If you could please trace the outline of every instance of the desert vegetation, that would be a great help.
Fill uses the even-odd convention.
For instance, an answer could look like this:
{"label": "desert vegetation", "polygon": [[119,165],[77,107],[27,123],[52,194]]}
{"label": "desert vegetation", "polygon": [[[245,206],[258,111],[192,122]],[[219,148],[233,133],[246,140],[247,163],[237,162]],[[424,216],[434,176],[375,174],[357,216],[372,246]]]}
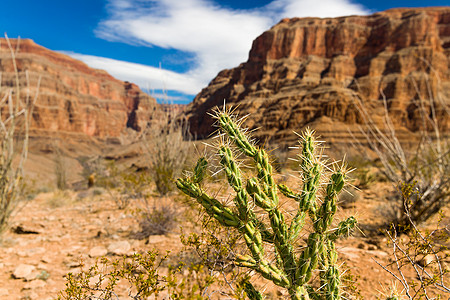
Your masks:
{"label": "desert vegetation", "polygon": [[[340,237],[348,237],[357,224],[353,216],[345,217],[339,222],[334,220],[341,191],[356,192],[356,188],[348,187],[349,171],[343,162],[324,162],[323,153],[312,132],[307,131],[300,136],[299,154],[296,160],[300,170],[298,187],[292,189],[283,184],[277,184],[268,152],[254,144],[239,119],[226,111],[218,110],[216,116],[220,131],[212,143],[212,148],[217,151],[217,160],[213,154],[200,157],[194,169],[176,181],[177,188],[196,201],[186,208],[202,211],[201,222],[193,228],[186,225],[180,238],[185,247],[184,256],[174,256],[169,253],[152,251],[126,256],[121,259],[101,258],[91,266],[85,266],[80,273],[69,273],[65,289],[60,294],[60,299],[115,299],[124,293],[135,300],[150,297],[176,299],[195,299],[228,297],[258,299],[270,296],[263,287],[268,280],[279,294],[292,299],[332,299],[361,297],[361,292],[357,287],[357,279],[338,257],[339,249],[336,245]],[[428,299],[448,293],[448,234],[440,219],[433,231],[420,229],[410,217],[409,206],[405,205],[405,213],[412,227],[407,235],[398,233],[396,225],[386,230],[386,251],[392,251],[393,259],[383,262],[375,260],[381,270],[398,282],[385,287],[377,294],[384,299]],[[174,230],[177,216],[188,220],[172,207],[162,204],[153,207],[140,222],[141,230],[136,236],[150,240],[152,235],[165,235]],[[404,203],[421,196],[413,184],[405,183],[399,187]],[[127,186],[139,186],[139,180],[127,182]],[[378,181],[370,180],[363,185],[365,189]],[[177,206],[188,201],[180,197]],[[208,159],[219,165],[209,167]]]}
{"label": "desert vegetation", "polygon": [[[345,186],[347,169],[343,166],[332,166],[334,170],[328,180],[324,173],[325,166],[320,155],[320,151],[312,132],[306,131],[301,137],[301,154],[299,158],[303,180],[301,192],[297,193],[284,185],[277,185],[274,180],[272,167],[267,153],[251,143],[243,128],[238,124],[235,117],[224,111],[215,113],[223,136],[217,144],[221,166],[224,170],[229,184],[236,194],[233,198],[233,208],[227,207],[215,198],[207,194],[202,187],[202,182],[206,172],[208,162],[204,157],[200,158],[191,176],[176,181],[178,188],[201,204],[208,214],[219,222],[221,226],[230,227],[238,231],[244,240],[249,254],[236,254],[235,265],[253,270],[266,279],[287,290],[292,299],[304,299],[324,297],[328,299],[337,299],[341,298],[340,272],[337,266],[337,254],[334,243],[340,236],[348,236],[356,224],[356,219],[351,217],[339,223],[335,229],[330,228],[337,209],[337,196]],[[278,191],[297,202],[299,208],[290,214],[294,216],[288,221],[280,209]],[[253,160],[256,176],[247,178],[239,167],[240,163],[234,158],[241,153]],[[309,235],[305,246],[296,246],[296,241],[305,224],[307,215],[311,220],[313,231]],[[262,294],[254,288],[249,280],[243,285],[247,296],[251,299],[263,299]],[[314,273],[319,270],[319,274],[321,290],[314,290],[309,283]],[[322,181],[327,182],[323,200],[319,202],[316,198]],[[296,253],[299,247],[304,249],[300,253]],[[256,206],[263,211],[257,213]]]}
{"label": "desert vegetation", "polygon": [[[397,190],[396,197],[396,212],[391,221],[396,224],[397,230],[409,230],[415,224],[419,224],[426,221],[448,205],[450,200],[450,158],[449,137],[442,120],[438,119],[438,114],[448,115],[448,101],[443,94],[442,90],[438,88],[436,96],[428,87],[428,95],[423,95],[417,87],[417,83],[414,78],[410,78],[417,93],[417,98],[414,103],[417,109],[421,121],[418,130],[418,136],[413,136],[418,141],[406,145],[400,141],[391,117],[388,111],[388,101],[383,96],[383,103],[384,111],[382,124],[376,123],[362,103],[360,99],[355,99],[365,126],[360,128],[369,146],[375,153],[380,162],[378,169],[389,181],[396,185],[403,184],[414,185],[421,197],[408,197],[407,203],[402,196],[400,186]],[[432,81],[436,81],[434,73],[423,80],[426,86],[430,86]],[[371,180],[367,172],[367,178],[363,178],[363,182]]]}
{"label": "desert vegetation", "polygon": [[[229,72],[221,72],[184,113],[176,117],[175,106],[159,105],[130,82],[121,82],[60,54],[58,61],[76,66],[70,77],[45,59],[41,70],[49,70],[44,87],[47,103],[34,110],[37,101],[25,67],[34,68],[33,53],[25,54],[18,67],[15,60],[18,51],[9,44],[8,55],[12,57],[13,71],[1,80],[0,129],[2,136],[0,163],[0,299],[363,299],[447,299],[450,294],[450,206],[448,108],[448,67],[436,70],[445,59],[443,37],[434,35],[427,42],[433,43],[436,53],[414,48],[422,43],[420,39],[410,47],[399,46],[390,34],[411,30],[410,23],[434,26],[439,13],[386,12],[368,17],[352,17],[337,28],[346,45],[354,45],[352,38],[366,41],[358,53],[373,53],[371,40],[352,29],[368,31],[381,17],[390,26],[379,40],[393,41],[383,49],[401,49],[385,57],[355,58],[334,46],[326,50],[332,57],[312,57],[315,50],[306,46],[303,57],[285,59],[284,55],[299,52],[288,47],[279,51],[262,36],[253,44],[270,48],[251,50],[252,60]],[[334,28],[341,21],[292,20],[270,30],[278,39],[306,45],[297,28],[318,34],[317,45],[326,39],[324,28]],[[108,94],[102,101],[85,91],[100,87]],[[270,51],[281,56],[252,67]],[[28,41],[27,47],[45,55],[51,52]],[[36,166],[41,178],[30,178],[26,171]],[[58,133],[46,139],[43,131],[58,128]],[[64,91],[64,101],[53,95],[55,90]],[[326,135],[323,139],[305,125],[311,126]],[[226,97],[225,107],[210,109]],[[198,133],[205,140],[193,141],[193,133]],[[259,67],[264,79],[254,76]],[[303,25],[290,31],[290,23]],[[91,83],[96,73],[102,80]],[[195,128],[191,133],[186,117]],[[384,73],[379,79],[368,75]],[[431,58],[416,57],[423,52]],[[326,136],[329,127],[336,131]],[[350,141],[352,133],[360,136]],[[350,134],[343,129],[356,129]],[[242,84],[249,81],[249,89]]]}
{"label": "desert vegetation", "polygon": [[[21,82],[19,79],[19,74],[15,60],[15,52],[6,35],[6,41],[7,41],[12,59],[15,76],[14,80],[15,84],[15,88],[1,88],[0,115],[0,133],[1,137],[0,158],[0,234],[7,228],[8,222],[11,215],[18,205],[24,188],[24,184],[22,180],[23,174],[23,165],[27,157],[28,149],[28,139],[30,119],[32,115],[33,106],[37,98],[37,94],[32,97],[29,86],[28,73],[25,74],[28,86],[21,86]],[[16,136],[21,136],[21,143],[16,142]],[[17,158],[19,163],[14,163]]]}
{"label": "desert vegetation", "polygon": [[[272,165],[273,161],[280,163],[254,141],[243,125],[244,121],[225,108],[214,113],[219,131],[204,151],[186,150],[189,143],[181,138],[186,135],[183,127],[172,127],[156,134],[165,138],[153,140],[155,150],[163,159],[157,158],[148,168],[122,167],[113,160],[107,160],[97,157],[80,159],[83,165],[84,188],[74,197],[68,186],[58,184],[57,188],[66,191],[53,194],[48,203],[52,209],[62,209],[71,205],[97,205],[97,209],[90,208],[86,213],[99,213],[106,209],[93,203],[107,199],[113,204],[110,208],[133,220],[134,229],[129,229],[126,238],[138,241],[140,246],[132,251],[128,242],[124,242],[126,250],[115,250],[114,241],[96,255],[92,248],[90,254],[74,265],[78,267],[65,275],[65,286],[58,294],[59,299],[145,299],[149,297],[175,299],[245,298],[254,299],[272,298],[319,299],[359,298],[363,293],[355,275],[345,262],[349,254],[341,256],[342,238],[349,237],[357,225],[358,205],[365,192],[378,185],[392,185],[388,176],[377,173],[371,165],[366,163],[357,170],[348,169],[345,162],[325,161],[324,149],[310,129],[299,135],[300,144],[293,150],[299,152],[289,165],[299,166],[293,179],[283,173],[290,167],[281,167],[278,174]],[[411,212],[417,208],[411,204],[423,195],[414,183],[400,181],[399,190],[410,229],[399,232],[398,225],[382,229],[387,239],[368,249],[379,247],[392,254],[393,259],[374,258],[373,264],[399,284],[386,285],[378,294],[380,298],[391,299],[428,299],[449,293],[448,272],[448,234],[444,211],[433,229],[419,227]],[[153,239],[166,240],[175,233],[179,245],[168,248],[153,244]],[[196,151],[199,158],[193,170],[179,173],[188,163],[189,151]],[[62,152],[56,152],[55,169],[57,184],[61,178]],[[46,283],[50,275],[44,270],[28,280]],[[15,234],[40,234],[20,225],[12,227]],[[97,232],[96,240],[116,236],[111,229]],[[174,144],[183,155],[179,161],[172,151]],[[369,230],[369,239],[381,240]],[[147,154],[152,155],[149,149],[149,140],[145,140]],[[356,187],[351,185],[353,173],[356,180]],[[181,195],[171,188],[172,184],[180,190]],[[73,201],[60,202],[71,197]]]}

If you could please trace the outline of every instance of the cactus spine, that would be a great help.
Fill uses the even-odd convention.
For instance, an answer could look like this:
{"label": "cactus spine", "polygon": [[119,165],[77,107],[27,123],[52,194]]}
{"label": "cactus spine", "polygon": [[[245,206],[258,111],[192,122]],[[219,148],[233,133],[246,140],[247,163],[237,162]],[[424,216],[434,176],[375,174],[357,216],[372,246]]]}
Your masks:
{"label": "cactus spine", "polygon": [[[264,150],[253,145],[234,117],[225,111],[218,111],[215,116],[220,130],[226,138],[218,147],[220,163],[225,172],[229,184],[235,192],[233,208],[226,207],[221,202],[205,193],[201,186],[207,167],[206,158],[200,158],[191,176],[177,180],[177,187],[186,194],[196,199],[205,209],[208,214],[224,226],[233,227],[240,232],[250,253],[236,256],[236,264],[253,270],[277,285],[287,289],[292,299],[340,299],[340,288],[339,271],[336,266],[337,254],[334,243],[338,237],[348,235],[357,222],[353,217],[339,223],[338,228],[334,230],[329,229],[337,209],[336,203],[338,195],[346,182],[345,169],[337,168],[330,177],[324,193],[324,198],[321,203],[317,201],[320,184],[325,175],[323,164],[317,152],[318,145],[313,136],[313,132],[308,130],[301,136],[301,168],[303,183],[300,193],[295,193],[285,185],[277,185],[272,175],[272,168],[268,154]],[[235,159],[231,145],[253,161],[257,176],[245,179]],[[296,214],[289,223],[279,208],[279,192],[299,203]],[[304,225],[307,215],[311,219],[314,231],[308,237],[306,247],[297,255],[295,242]],[[274,244],[276,263],[266,259],[264,242]],[[314,272],[318,273],[323,288],[316,292],[309,283]],[[248,281],[246,284],[247,296],[252,299],[260,299],[260,295]],[[255,205],[260,207],[268,217],[269,223],[265,224],[252,208]]]}

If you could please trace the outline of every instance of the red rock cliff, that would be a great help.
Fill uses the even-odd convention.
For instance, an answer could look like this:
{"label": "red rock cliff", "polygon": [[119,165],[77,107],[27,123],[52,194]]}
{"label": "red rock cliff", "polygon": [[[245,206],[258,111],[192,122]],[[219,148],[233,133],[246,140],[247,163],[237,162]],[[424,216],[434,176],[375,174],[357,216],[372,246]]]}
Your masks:
{"label": "red rock cliff", "polygon": [[[38,100],[33,115],[32,128],[41,132],[53,132],[80,133],[97,137],[110,137],[119,136],[127,127],[135,130],[139,130],[146,127],[151,117],[158,109],[155,99],[144,93],[134,84],[117,80],[104,71],[91,68],[85,64],[66,55],[54,52],[42,47],[27,39],[23,40],[10,39],[12,46],[16,50],[16,61],[19,73],[22,92],[26,90],[25,72],[28,72],[31,94],[35,91],[38,78],[41,77]],[[5,39],[0,39],[0,71],[2,75],[2,89],[14,87],[14,70],[10,51]]]}
{"label": "red rock cliff", "polygon": [[[354,100],[360,98],[369,112],[375,117],[383,113],[382,99],[386,97],[389,112],[396,126],[413,132],[421,127],[421,120],[418,116],[419,100],[434,97],[438,116],[444,131],[450,128],[450,117],[443,107],[450,104],[450,7],[440,8],[394,9],[367,16],[354,16],[335,18],[303,18],[285,19],[261,35],[253,42],[248,61],[233,69],[220,72],[214,80],[197,95],[186,111],[191,129],[200,137],[207,137],[214,129],[211,118],[205,113],[226,100],[228,105],[238,105],[239,114],[251,114],[246,124],[252,128],[260,127],[260,137],[282,139],[293,137],[292,130],[297,132],[307,125],[327,129],[337,140],[351,124],[362,123],[361,117]],[[340,124],[348,125],[339,134]]]}

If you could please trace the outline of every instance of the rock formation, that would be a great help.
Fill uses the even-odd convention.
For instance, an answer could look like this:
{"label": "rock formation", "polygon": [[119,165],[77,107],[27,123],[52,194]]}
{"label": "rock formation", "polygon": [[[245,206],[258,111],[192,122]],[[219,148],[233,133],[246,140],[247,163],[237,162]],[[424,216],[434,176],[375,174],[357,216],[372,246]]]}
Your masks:
{"label": "rock formation", "polygon": [[420,115],[421,102],[427,115],[432,115],[429,98],[433,99],[434,108],[443,130],[448,130],[450,126],[448,107],[450,99],[450,7],[435,8],[394,9],[367,16],[354,16],[335,18],[302,18],[284,19],[272,28],[261,35],[253,42],[248,61],[233,69],[221,71],[196,97],[186,111],[191,130],[199,137],[206,137],[214,131],[213,120],[206,113],[224,102],[237,108],[240,115],[250,114],[246,124],[251,128],[259,127],[260,139],[295,140],[292,130],[298,132],[305,126],[313,126],[319,133],[337,141],[343,136],[348,136],[348,130],[358,131],[356,124],[365,124],[357,104],[359,101],[376,122],[380,123],[384,112],[384,98],[395,127],[406,133],[419,130],[423,124]]}
{"label": "rock formation", "polygon": [[[51,51],[36,44],[31,40],[23,40],[11,39],[12,47],[16,52],[15,56],[21,84],[21,94],[26,94],[27,88],[26,72],[32,96],[34,95],[39,77],[40,79],[39,96],[34,110],[31,128],[40,135],[41,134],[58,132],[62,134],[80,134],[99,138],[118,137],[127,127],[138,131],[146,127],[152,116],[158,112],[156,100],[144,93],[134,84],[117,80],[104,71],[90,68],[85,64],[66,55]],[[10,50],[5,39],[0,39],[0,64],[2,95],[5,90],[15,86],[14,79],[14,70]]]}

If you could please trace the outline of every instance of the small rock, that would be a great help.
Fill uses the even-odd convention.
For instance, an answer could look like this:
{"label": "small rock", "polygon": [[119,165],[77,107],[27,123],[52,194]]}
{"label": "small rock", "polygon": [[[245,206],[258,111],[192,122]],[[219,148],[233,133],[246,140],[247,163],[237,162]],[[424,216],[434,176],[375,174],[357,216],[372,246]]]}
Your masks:
{"label": "small rock", "polygon": [[108,236],[108,234],[106,230],[104,229],[100,229],[102,230],[98,230],[96,236],[96,238],[99,238],[103,237]]}
{"label": "small rock", "polygon": [[389,256],[389,254],[383,251],[378,250],[374,250],[369,254],[373,255],[378,258],[385,258]]}
{"label": "small rock", "polygon": [[157,243],[161,243],[167,241],[167,237],[163,235],[150,235],[148,239],[148,243],[152,244]]}
{"label": "small rock", "polygon": [[361,249],[366,250],[369,248],[367,244],[363,243],[359,243],[357,247],[357,248]]}
{"label": "small rock", "polygon": [[33,289],[42,288],[46,286],[46,283],[44,281],[40,280],[35,280],[28,282],[24,285],[24,289],[26,290],[29,289]]}
{"label": "small rock", "polygon": [[126,255],[129,251],[131,247],[130,243],[127,241],[117,241],[119,242],[114,242],[109,245],[107,250],[109,251],[107,252],[117,255]]}
{"label": "small rock", "polygon": [[12,275],[13,275],[14,278],[19,279],[23,278],[24,279],[32,274],[35,269],[35,266],[24,264],[20,264],[14,271]]}
{"label": "small rock", "polygon": [[339,252],[349,260],[355,261],[359,261],[360,260],[360,256],[361,250],[356,248],[348,247],[342,247]]}
{"label": "small rock", "polygon": [[16,234],[39,234],[39,232],[31,228],[28,228],[23,225],[18,225],[10,229]]}
{"label": "small rock", "polygon": [[431,264],[435,259],[436,258],[432,255],[426,255],[426,256],[422,258],[422,259],[418,261],[418,263],[421,267],[425,267]]}
{"label": "small rock", "polygon": [[119,229],[120,232],[125,232],[129,231],[129,226],[127,225],[123,225],[125,226],[121,226]]}
{"label": "small rock", "polygon": [[0,288],[0,296],[8,296],[9,294],[9,293],[8,289],[4,288]]}
{"label": "small rock", "polygon": [[375,245],[369,245],[367,248],[367,250],[374,251],[372,250],[376,250],[379,248]]}
{"label": "small rock", "polygon": [[81,262],[79,261],[66,261],[65,264],[67,267],[73,269],[71,268],[76,268],[81,266]]}
{"label": "small rock", "polygon": [[27,249],[23,251],[17,251],[17,255],[23,257],[28,257],[37,254],[41,254],[46,252],[46,249],[41,247],[37,247],[39,248],[35,248]]}
{"label": "small rock", "polygon": [[28,275],[24,277],[25,281],[31,281],[37,279],[38,275],[39,277],[40,272],[36,270],[35,270]]}
{"label": "small rock", "polygon": [[92,257],[98,257],[106,255],[108,252],[108,251],[105,247],[101,246],[99,246],[92,248],[89,252],[89,256]]}
{"label": "small rock", "polygon": [[47,263],[51,263],[52,261],[52,257],[51,259],[50,255],[44,255],[41,259],[42,262]]}

